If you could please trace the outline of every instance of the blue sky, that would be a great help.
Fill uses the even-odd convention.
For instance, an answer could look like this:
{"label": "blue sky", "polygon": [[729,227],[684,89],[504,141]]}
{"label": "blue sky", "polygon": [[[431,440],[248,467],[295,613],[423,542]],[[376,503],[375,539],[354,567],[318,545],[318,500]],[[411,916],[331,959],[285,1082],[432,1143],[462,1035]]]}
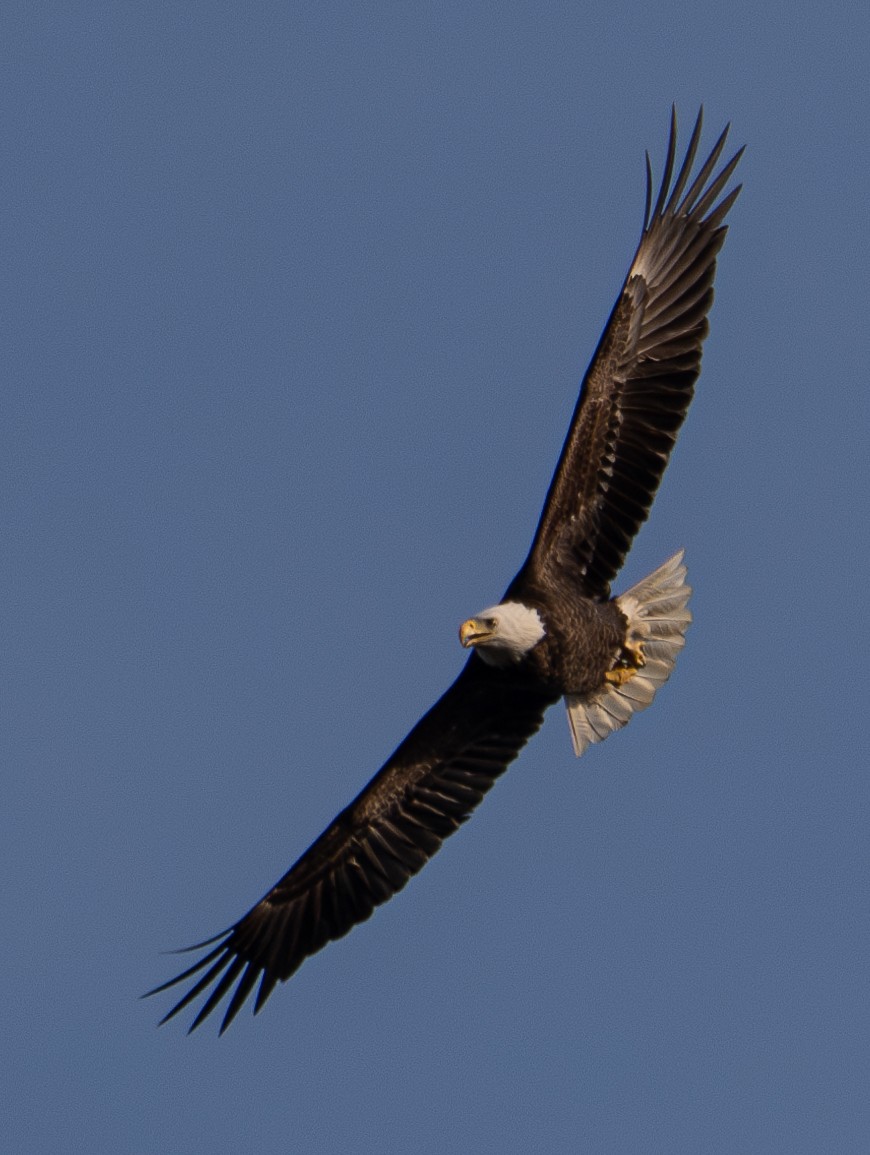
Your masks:
{"label": "blue sky", "polygon": [[[497,4],[27,5],[11,0],[1,18],[4,396],[0,454],[4,919],[0,1147],[14,1152],[595,1152],[865,1152],[870,1144],[870,876],[866,706],[868,162],[866,6],[642,5]],[[561,710],[428,869],[368,923],[306,964],[256,1020],[244,1013],[226,1036],[154,1025],[169,1002],[136,1000],[180,961],[159,952],[208,937],[244,912],[351,798],[461,667],[457,623],[501,594],[526,552],[583,373],[637,241],[644,201],[643,149],[660,173],[672,100],[685,135],[702,100],[709,142],[730,118],[745,185],[722,256],[701,384],[649,522],[637,539],[621,587],[685,546],[696,619],[675,675],[652,709],[576,763]]]}

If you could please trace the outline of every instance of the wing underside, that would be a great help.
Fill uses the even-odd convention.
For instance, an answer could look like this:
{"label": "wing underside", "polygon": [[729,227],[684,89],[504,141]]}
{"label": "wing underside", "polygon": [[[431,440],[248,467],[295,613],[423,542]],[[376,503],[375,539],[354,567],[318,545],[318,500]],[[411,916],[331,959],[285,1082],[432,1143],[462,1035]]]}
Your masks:
{"label": "wing underside", "polygon": [[707,333],[717,255],[726,235],[724,220],[740,190],[739,186],[721,196],[742,154],[742,148],[719,172],[715,171],[727,137],[727,127],[689,185],[700,139],[702,118],[699,113],[684,160],[675,178],[676,120],[673,112],[667,157],[656,203],[652,206],[652,175],[647,156],[647,201],[643,233],[628,274],[587,373],[528,558],[508,593],[525,581],[547,581],[556,569],[569,573],[591,597],[605,599],[635,535],[648,513],[690,402],[701,365],[702,345]]}
{"label": "wing underside", "polygon": [[515,679],[486,667],[475,654],[450,689],[418,724],[371,782],[275,886],[234,927],[191,950],[213,946],[205,956],[181,974],[150,992],[149,996],[201,975],[162,1021],[170,1019],[200,996],[208,994],[190,1029],[194,1029],[233,991],[220,1028],[223,1033],[259,983],[253,1010],[259,1011],[278,982],[288,979],[308,956],[345,934],[400,890],[463,822],[541,724],[545,710],[555,699],[532,692]]}

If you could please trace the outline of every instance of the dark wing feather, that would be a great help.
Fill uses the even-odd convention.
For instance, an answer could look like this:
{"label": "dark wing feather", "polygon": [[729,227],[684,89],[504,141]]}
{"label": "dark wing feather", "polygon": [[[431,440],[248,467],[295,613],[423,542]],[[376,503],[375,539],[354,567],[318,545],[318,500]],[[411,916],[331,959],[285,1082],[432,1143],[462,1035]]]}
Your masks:
{"label": "dark wing feather", "polygon": [[702,117],[699,113],[684,161],[673,184],[677,121],[673,112],[663,179],[652,211],[652,175],[647,155],[647,197],[643,234],[630,269],[586,376],[528,559],[505,596],[514,596],[528,583],[550,584],[556,571],[569,572],[592,597],[605,599],[639,526],[646,518],[689,404],[700,369],[702,344],[708,332],[707,314],[712,303],[716,257],[727,231],[722,222],[740,191],[739,185],[716,203],[742,155],[742,149],[714,176],[715,167],[726,141],[727,126],[686,193],[700,138]]}
{"label": "dark wing feather", "polygon": [[539,726],[547,707],[556,699],[529,688],[516,674],[488,667],[474,654],[454,684],[416,726],[376,776],[264,898],[228,931],[198,946],[217,944],[201,961],[148,994],[155,994],[206,971],[162,1020],[166,1022],[199,996],[209,992],[190,1029],[196,1029],[237,983],[220,1027],[223,1033],[259,981],[255,1012],[261,1008],[277,982],[287,980],[310,954],[343,935],[401,889],[469,815]]}

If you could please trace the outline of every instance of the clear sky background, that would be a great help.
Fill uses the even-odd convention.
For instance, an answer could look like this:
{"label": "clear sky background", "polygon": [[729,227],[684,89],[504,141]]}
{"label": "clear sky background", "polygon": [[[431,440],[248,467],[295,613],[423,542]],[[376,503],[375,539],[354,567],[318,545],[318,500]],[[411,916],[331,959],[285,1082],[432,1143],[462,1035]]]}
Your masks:
{"label": "clear sky background", "polygon": [[[11,1152],[600,1153],[867,1152],[870,1148],[870,773],[867,754],[868,148],[868,7],[738,3],[335,3],[47,5],[6,0],[0,24],[3,402],[0,492],[2,555],[2,955],[0,1149]],[[227,1035],[154,1025],[170,1000],[136,1000],[185,961],[160,953],[204,938],[239,918],[351,798],[462,666],[457,623],[499,596],[525,555],[584,371],[633,252],[643,215],[645,147],[660,174],[672,100],[686,138],[699,101],[707,107],[706,146],[730,118],[745,185],[722,257],[700,388],[658,498],[619,589],[685,546],[697,617],[674,677],[648,712],[576,763],[561,708],[462,830],[392,904],[306,965],[255,1020],[245,1011]]]}

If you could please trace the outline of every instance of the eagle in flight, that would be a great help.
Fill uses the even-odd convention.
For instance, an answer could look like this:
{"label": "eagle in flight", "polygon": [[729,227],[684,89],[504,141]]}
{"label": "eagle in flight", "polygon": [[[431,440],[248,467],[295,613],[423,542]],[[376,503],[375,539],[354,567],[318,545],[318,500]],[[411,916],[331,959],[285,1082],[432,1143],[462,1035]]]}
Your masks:
{"label": "eagle in flight", "polygon": [[206,996],[189,1030],[195,1029],[232,990],[220,1030],[226,1030],[258,983],[254,1011],[259,1012],[278,982],[289,980],[307,957],[344,935],[405,886],[470,814],[542,723],[547,708],[564,698],[575,754],[626,724],[635,712],[648,706],[671,672],[691,618],[681,552],[625,593],[612,598],[610,587],[650,507],[692,397],[707,333],[717,255],[726,237],[725,219],[741,188],[724,193],[743,150],[716,171],[728,132],[727,126],[694,178],[692,174],[703,125],[700,111],[684,159],[675,176],[676,118],[672,110],[666,161],[655,204],[649,155],[646,159],[646,206],[640,243],[586,375],[528,557],[500,601],[461,624],[458,637],[471,655],[455,682],[416,725],[376,775],[266,895],[230,929],[190,950],[213,948],[189,969],[148,993],[155,994],[200,975],[162,1021],[170,1019],[200,996]]}

